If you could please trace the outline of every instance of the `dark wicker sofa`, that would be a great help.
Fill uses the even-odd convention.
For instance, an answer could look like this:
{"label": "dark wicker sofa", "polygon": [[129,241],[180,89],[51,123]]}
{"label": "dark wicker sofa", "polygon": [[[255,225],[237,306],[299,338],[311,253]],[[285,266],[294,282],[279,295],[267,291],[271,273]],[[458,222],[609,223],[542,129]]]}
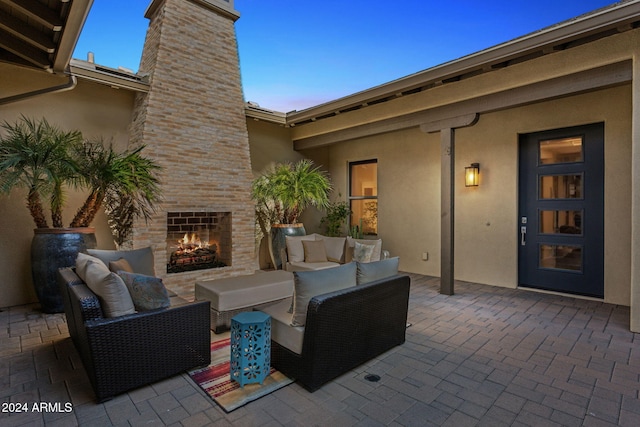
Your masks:
{"label": "dark wicker sofa", "polygon": [[410,284],[410,278],[404,274],[314,297],[309,301],[301,355],[294,352],[272,340],[272,366],[300,383],[308,390],[313,392],[324,384],[405,341],[405,337]]}
{"label": "dark wicker sofa", "polygon": [[64,302],[67,321],[70,335],[80,355],[98,401],[103,401],[124,392],[165,378],[196,367],[208,365],[210,361],[210,310],[208,301],[189,303],[177,297],[171,297],[171,307],[105,319],[98,298],[75,273],[71,268],[59,269],[58,279]]}

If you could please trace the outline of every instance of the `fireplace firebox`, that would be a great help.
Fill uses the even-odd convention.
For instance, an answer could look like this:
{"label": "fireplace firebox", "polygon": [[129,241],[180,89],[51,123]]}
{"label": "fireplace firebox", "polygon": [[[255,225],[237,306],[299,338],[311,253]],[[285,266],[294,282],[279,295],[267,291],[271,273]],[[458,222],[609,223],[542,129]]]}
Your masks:
{"label": "fireplace firebox", "polygon": [[167,217],[167,273],[176,273],[231,266],[231,212],[188,211],[186,212],[168,212]]}

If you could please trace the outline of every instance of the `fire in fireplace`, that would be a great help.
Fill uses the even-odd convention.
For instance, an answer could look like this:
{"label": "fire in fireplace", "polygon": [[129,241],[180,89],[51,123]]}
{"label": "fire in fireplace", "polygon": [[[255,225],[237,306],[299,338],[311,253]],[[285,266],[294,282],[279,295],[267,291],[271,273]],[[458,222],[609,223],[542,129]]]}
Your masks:
{"label": "fire in fireplace", "polygon": [[230,264],[230,212],[179,212],[168,214],[167,243],[167,273],[177,273],[205,269],[225,267]]}

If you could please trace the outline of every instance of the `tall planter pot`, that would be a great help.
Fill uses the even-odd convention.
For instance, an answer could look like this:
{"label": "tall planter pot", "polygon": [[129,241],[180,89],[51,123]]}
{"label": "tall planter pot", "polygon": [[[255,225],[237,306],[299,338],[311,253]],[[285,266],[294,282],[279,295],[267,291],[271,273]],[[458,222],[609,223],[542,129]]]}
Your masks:
{"label": "tall planter pot", "polygon": [[280,252],[286,248],[286,236],[302,236],[306,234],[304,226],[301,222],[294,224],[273,224],[271,227],[271,231],[270,235],[271,243],[270,247],[272,260],[276,269],[284,269],[282,257]]}
{"label": "tall planter pot", "polygon": [[59,313],[64,311],[63,301],[57,283],[57,272],[59,268],[73,266],[78,253],[89,249],[96,248],[95,228],[85,227],[87,228],[63,228],[35,229],[31,247],[31,264],[33,284],[43,312],[48,313]]}

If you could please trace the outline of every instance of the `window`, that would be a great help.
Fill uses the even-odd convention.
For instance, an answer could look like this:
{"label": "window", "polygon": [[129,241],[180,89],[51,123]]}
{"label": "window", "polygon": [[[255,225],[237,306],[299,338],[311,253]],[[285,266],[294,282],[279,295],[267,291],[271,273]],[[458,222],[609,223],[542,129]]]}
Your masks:
{"label": "window", "polygon": [[356,227],[364,235],[377,235],[378,215],[377,160],[365,160],[367,161],[349,162],[349,200],[352,213],[350,221],[351,228]]}

